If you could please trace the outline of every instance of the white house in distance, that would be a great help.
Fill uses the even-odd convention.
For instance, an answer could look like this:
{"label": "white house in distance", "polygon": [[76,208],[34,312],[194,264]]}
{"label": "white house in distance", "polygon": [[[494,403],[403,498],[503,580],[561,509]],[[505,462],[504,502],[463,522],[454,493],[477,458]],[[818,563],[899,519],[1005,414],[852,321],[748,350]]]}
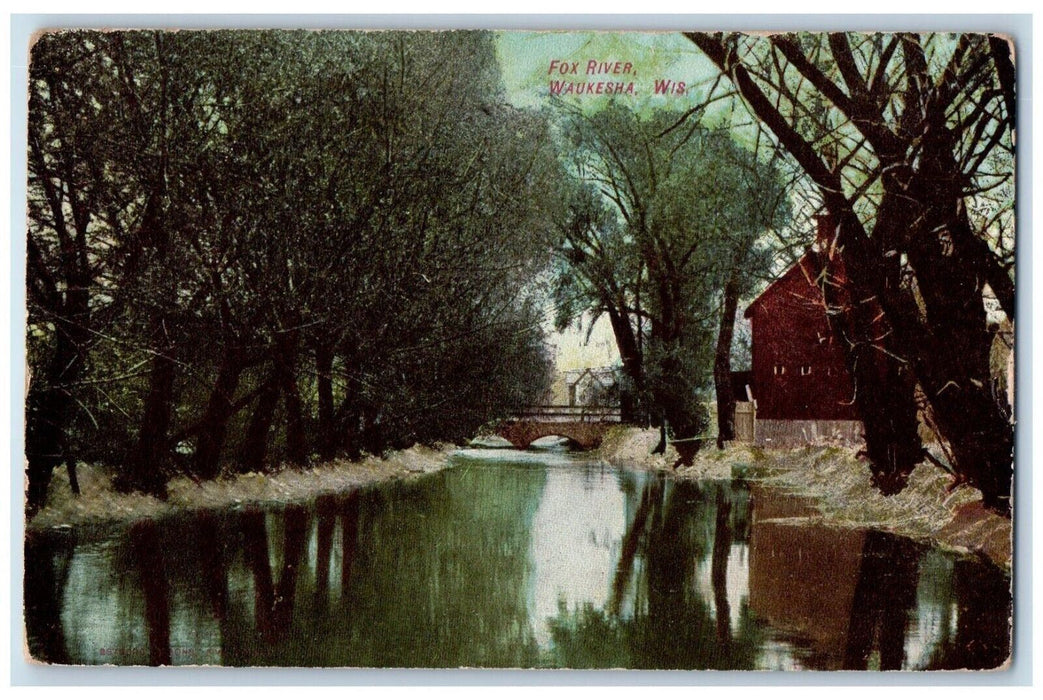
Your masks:
{"label": "white house in distance", "polygon": [[616,367],[597,367],[572,369],[557,372],[550,389],[544,400],[544,405],[577,407],[592,406],[600,407],[617,406],[619,401],[619,383],[620,369]]}

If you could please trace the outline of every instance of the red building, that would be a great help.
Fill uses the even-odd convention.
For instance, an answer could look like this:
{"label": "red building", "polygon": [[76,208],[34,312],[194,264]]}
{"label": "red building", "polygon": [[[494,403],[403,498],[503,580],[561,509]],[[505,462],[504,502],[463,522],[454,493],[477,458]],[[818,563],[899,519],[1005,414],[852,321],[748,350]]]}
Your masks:
{"label": "red building", "polygon": [[[745,317],[750,319],[752,328],[752,393],[757,405],[757,420],[848,421],[859,420],[853,401],[853,384],[847,369],[843,351],[829,326],[824,300],[817,283],[821,271],[815,252],[809,251],[791,268],[765,290],[746,310]],[[833,228],[826,217],[819,217],[819,245],[828,240]]]}

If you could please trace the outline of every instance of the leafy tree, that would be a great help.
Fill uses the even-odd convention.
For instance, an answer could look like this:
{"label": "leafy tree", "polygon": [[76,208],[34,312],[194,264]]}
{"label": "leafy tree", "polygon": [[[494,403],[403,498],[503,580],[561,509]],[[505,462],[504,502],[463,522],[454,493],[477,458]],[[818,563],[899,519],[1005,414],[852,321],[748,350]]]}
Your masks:
{"label": "leafy tree", "polygon": [[32,377],[27,398],[26,445],[29,513],[42,503],[54,467],[63,460],[73,460],[78,434],[103,428],[91,407],[98,399],[113,404],[108,390],[131,377],[91,366],[91,355],[130,307],[144,271],[155,258],[162,259],[170,248],[165,208],[170,143],[178,132],[169,122],[174,98],[168,89],[160,35],[141,33],[130,43],[117,34],[74,32],[46,35],[34,45],[29,80],[29,214],[27,282],[29,309],[28,351]]}
{"label": "leafy tree", "polygon": [[[727,134],[696,126],[676,130],[676,118],[666,113],[642,117],[615,103],[592,115],[570,114],[567,127],[578,152],[575,170],[587,184],[574,195],[564,232],[562,283],[560,297],[573,299],[573,306],[563,306],[565,318],[577,308],[576,299],[596,314],[609,313],[626,372],[638,389],[646,392],[650,409],[665,418],[679,441],[701,436],[709,425],[701,400],[714,365],[716,327],[732,329],[737,299],[769,262],[764,250],[755,244],[766,229],[783,223],[789,207],[778,171],[739,146]],[[731,339],[724,334],[721,351],[726,361],[730,357]],[[724,314],[718,315],[723,296]]]}
{"label": "leafy tree", "polygon": [[97,458],[117,466],[117,486],[163,494],[166,479],[176,470],[211,479],[228,466],[254,471],[279,460],[303,466],[317,453],[323,459],[406,446],[418,441],[463,440],[478,426],[539,395],[548,375],[533,277],[547,264],[563,171],[553,155],[546,121],[503,105],[491,36],[484,33],[264,32],[82,32],[47,34],[34,46],[30,109],[29,343],[33,377],[27,404],[30,512],[43,502],[51,472],[62,459]]}

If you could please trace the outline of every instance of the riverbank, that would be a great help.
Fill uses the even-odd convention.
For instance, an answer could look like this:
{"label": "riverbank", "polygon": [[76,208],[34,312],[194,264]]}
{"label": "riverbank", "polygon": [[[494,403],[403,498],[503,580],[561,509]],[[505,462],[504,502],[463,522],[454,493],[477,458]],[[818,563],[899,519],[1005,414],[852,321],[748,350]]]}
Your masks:
{"label": "riverbank", "polygon": [[965,484],[951,490],[952,478],[938,467],[925,463],[918,466],[910,476],[908,486],[900,493],[887,498],[870,485],[868,466],[856,457],[854,449],[829,446],[816,446],[787,450],[766,450],[739,443],[720,451],[711,445],[701,451],[690,466],[672,470],[677,454],[672,446],[662,455],[649,454],[659,440],[658,431],[621,427],[607,435],[598,452],[600,458],[616,466],[669,471],[676,479],[726,479],[739,476],[815,498],[819,514],[813,520],[839,527],[880,529],[934,544],[950,551],[984,556],[1005,569],[1010,569],[1012,560],[1011,521],[988,511],[982,506],[980,491]]}
{"label": "riverbank", "polygon": [[81,463],[77,470],[81,495],[73,494],[64,470],[56,470],[50,486],[46,503],[27,526],[30,531],[56,527],[160,517],[190,510],[223,508],[251,504],[304,502],[324,494],[342,492],[377,482],[412,478],[441,470],[448,465],[448,456],[455,446],[432,448],[415,446],[406,450],[392,453],[387,458],[367,457],[359,461],[337,460],[301,470],[285,468],[270,474],[246,473],[197,483],[186,477],[177,477],[168,482],[168,498],[164,500],[140,493],[121,494],[112,487],[110,469]]}

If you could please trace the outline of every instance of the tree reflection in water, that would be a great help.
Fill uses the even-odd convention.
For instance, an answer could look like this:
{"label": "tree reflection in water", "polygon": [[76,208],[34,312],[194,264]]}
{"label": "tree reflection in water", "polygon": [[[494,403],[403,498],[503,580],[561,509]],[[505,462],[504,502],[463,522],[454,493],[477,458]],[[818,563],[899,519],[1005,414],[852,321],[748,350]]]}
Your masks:
{"label": "tree reflection in water", "polygon": [[[1008,614],[1010,594],[1006,576],[994,566],[941,556],[924,557],[927,547],[891,533],[827,527],[815,522],[815,511],[800,499],[755,487],[750,556],[750,596],[752,609],[774,629],[783,647],[792,651],[791,665],[812,669],[889,670],[920,668],[993,668],[1005,658],[1009,648]],[[949,634],[950,612],[955,602],[958,607],[955,639]],[[966,601],[968,580],[976,593],[982,591],[973,602]],[[943,577],[938,568],[952,565],[952,573]]]}
{"label": "tree reflection in water", "polygon": [[726,651],[731,642],[730,608],[726,586],[728,558],[732,541],[730,523],[731,501],[725,489],[719,489],[717,493],[717,508],[711,572],[711,577],[714,593],[715,617],[718,643],[724,646]]}
{"label": "tree reflection in water", "polygon": [[[657,474],[648,479],[641,494],[639,506],[624,535],[610,604],[602,611],[589,604],[569,611],[565,600],[560,603],[558,616],[550,621],[556,665],[577,668],[660,668],[753,669],[764,635],[743,601],[734,632],[726,590],[727,564],[732,541],[732,515],[731,486],[723,483],[673,482]],[[710,605],[694,579],[698,564],[709,556],[714,603]],[[633,614],[622,614],[624,595],[632,598]]]}
{"label": "tree reflection in water", "polygon": [[[884,532],[866,532],[858,580],[854,593],[842,668],[852,670],[897,670],[908,667],[906,651],[922,570],[925,547],[909,540]],[[955,604],[956,610],[955,635],[950,635],[951,622],[940,626],[942,638],[936,641],[934,651],[923,666],[927,669],[987,669],[999,667],[1010,653],[1010,634],[1011,596],[1009,578],[993,566],[971,560],[959,559],[953,562],[949,596],[933,604],[949,609]]]}
{"label": "tree reflection in water", "polygon": [[[761,487],[725,482],[679,482],[660,475],[565,464],[553,469],[531,461],[483,466],[466,465],[419,481],[321,497],[311,505],[206,512],[96,531],[32,533],[26,540],[25,609],[29,650],[36,659],[57,663],[220,663],[224,665],[327,666],[677,668],[740,669],[767,668],[992,668],[1004,662],[1009,651],[1010,578],[994,567],[936,552],[887,533],[822,527],[798,500]],[[556,590],[564,595],[552,613]],[[562,539],[560,527],[576,528]]]}
{"label": "tree reflection in water", "polygon": [[243,514],[241,519],[245,553],[253,574],[255,593],[255,618],[257,622],[257,631],[264,644],[270,645],[282,642],[287,638],[293,618],[293,607],[296,596],[297,581],[309,523],[309,512],[301,506],[289,506],[282,515],[283,541],[278,549],[282,555],[282,567],[277,583],[273,582],[264,512],[250,511]]}
{"label": "tree reflection in water", "polygon": [[[975,561],[962,559],[954,562],[951,581],[953,601],[956,609],[955,634],[943,636],[926,667],[930,669],[990,669],[1000,667],[1010,655],[1012,638],[1009,620],[1013,614],[1010,577],[1002,574],[993,567]],[[953,631],[949,625],[944,628],[947,633]]]}
{"label": "tree reflection in water", "polygon": [[844,670],[866,670],[873,650],[879,651],[879,670],[898,670],[903,668],[905,643],[910,614],[916,599],[919,560],[924,548],[911,541],[885,532],[869,531],[865,536],[861,558],[861,567],[852,602],[843,665]]}
{"label": "tree reflection in water", "polygon": [[61,620],[62,606],[76,542],[71,533],[52,532],[31,532],[27,534],[24,550],[26,563],[23,580],[25,617],[30,655],[35,659],[48,663],[63,664],[73,663],[66,646],[65,632]]}
{"label": "tree reflection in water", "polygon": [[[326,497],[315,503],[314,518],[288,509],[273,520],[284,532],[269,545],[262,518],[250,513],[241,514],[244,551],[257,599],[254,636],[248,616],[238,620],[238,639],[230,645],[229,665],[474,666],[535,666],[540,662],[528,620],[524,591],[531,519],[542,492],[545,472],[539,468],[492,474],[487,471],[456,472],[451,488],[440,474],[422,484],[404,483],[359,493]],[[280,583],[271,584],[268,549],[283,557]],[[311,544],[300,533],[309,533]]]}
{"label": "tree reflection in water", "polygon": [[137,565],[140,587],[144,594],[146,624],[148,643],[148,665],[171,665],[169,590],[163,558],[163,550],[159,541],[156,523],[149,518],[134,524],[130,532],[130,538],[132,555]]}
{"label": "tree reflection in water", "polygon": [[316,548],[315,601],[316,609],[320,611],[327,609],[329,600],[329,580],[333,547],[333,537],[336,520],[336,496],[326,495],[318,498],[316,504],[316,521],[317,541]]}

